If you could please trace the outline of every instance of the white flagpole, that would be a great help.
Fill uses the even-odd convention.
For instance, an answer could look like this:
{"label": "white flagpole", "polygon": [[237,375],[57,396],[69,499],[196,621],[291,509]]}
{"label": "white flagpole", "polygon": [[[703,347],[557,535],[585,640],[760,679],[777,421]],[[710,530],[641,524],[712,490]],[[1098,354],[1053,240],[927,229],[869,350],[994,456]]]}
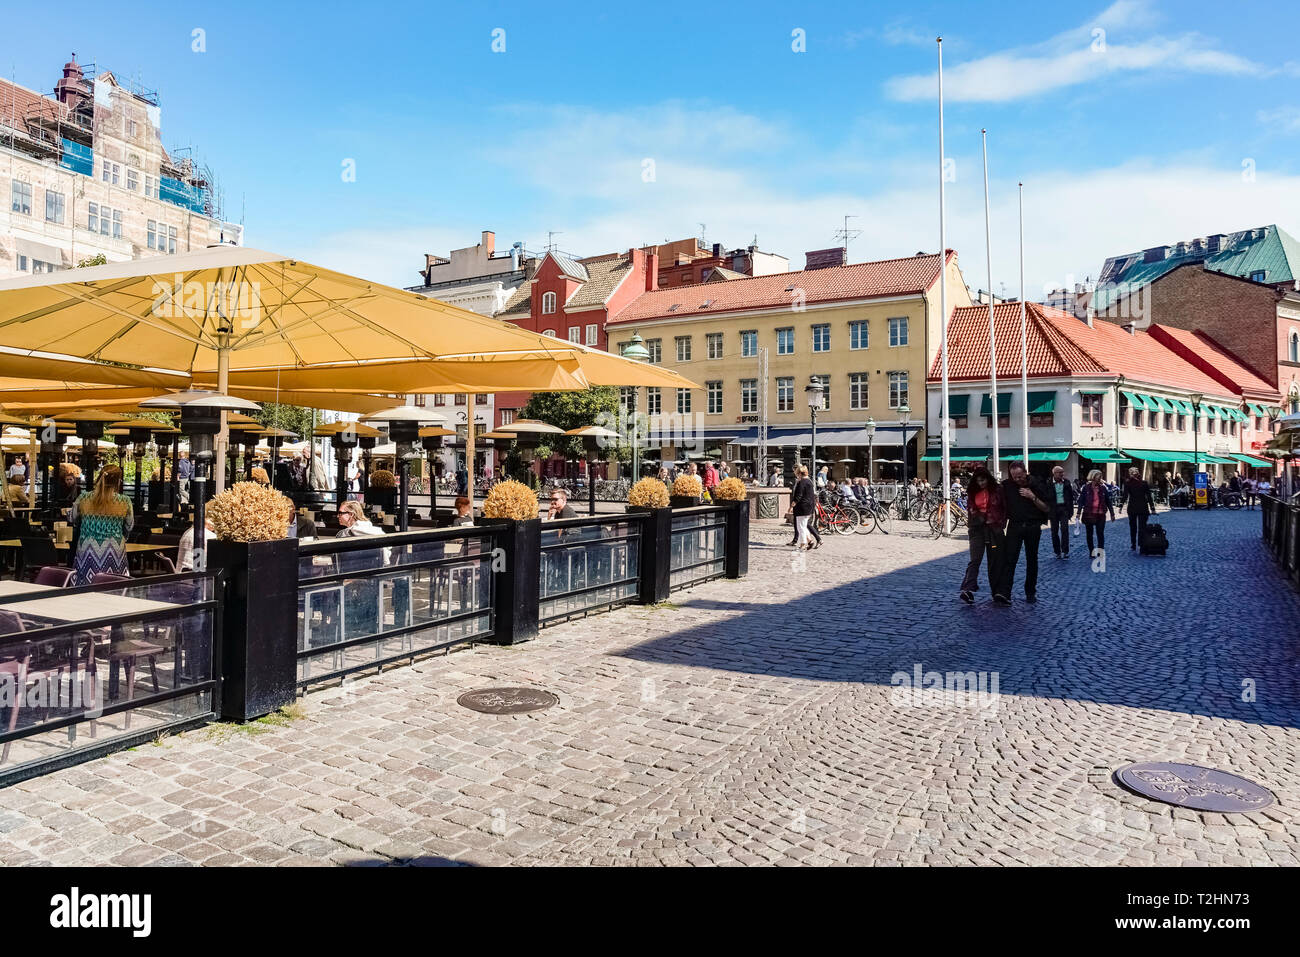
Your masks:
{"label": "white flagpole", "polygon": [[1023,204],[1023,183],[1018,183],[1019,192],[1020,292],[1022,390],[1022,408],[1023,462],[1027,473],[1029,469],[1029,428],[1027,360],[1027,334],[1024,271]]}
{"label": "white flagpole", "polygon": [[[939,277],[941,340],[941,413],[939,424],[941,435],[941,481],[945,506],[944,511],[944,536],[950,534],[951,528],[950,456],[951,452],[949,430],[946,426],[949,413],[948,316],[946,289],[946,220],[944,179],[945,169],[943,114],[942,37],[937,37],[938,63],[940,180],[939,198],[940,214]],[[904,448],[904,458],[908,451]]]}
{"label": "white flagpole", "polygon": [[[986,228],[987,287],[989,299],[989,342],[990,346],[991,400],[996,407],[998,391],[997,382],[994,309],[992,287],[990,215],[986,130],[982,129]],[[992,449],[993,473],[995,478],[1000,478],[1000,449],[997,411],[994,407],[992,416],[993,426],[993,440]]]}

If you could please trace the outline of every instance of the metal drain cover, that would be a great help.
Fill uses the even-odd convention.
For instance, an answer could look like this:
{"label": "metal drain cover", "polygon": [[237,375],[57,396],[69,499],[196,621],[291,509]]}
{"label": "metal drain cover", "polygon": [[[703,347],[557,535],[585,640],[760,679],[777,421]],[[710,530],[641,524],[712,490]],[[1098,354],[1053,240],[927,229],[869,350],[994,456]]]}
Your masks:
{"label": "metal drain cover", "polygon": [[457,703],[468,709],[490,714],[518,714],[548,709],[559,703],[558,696],[540,689],[523,687],[503,687],[479,689],[465,693],[458,697]]}
{"label": "metal drain cover", "polygon": [[1254,811],[1271,805],[1276,798],[1270,791],[1240,776],[1209,768],[1177,763],[1150,762],[1129,765],[1115,772],[1115,780],[1126,789],[1157,801],[1196,810],[1228,813]]}

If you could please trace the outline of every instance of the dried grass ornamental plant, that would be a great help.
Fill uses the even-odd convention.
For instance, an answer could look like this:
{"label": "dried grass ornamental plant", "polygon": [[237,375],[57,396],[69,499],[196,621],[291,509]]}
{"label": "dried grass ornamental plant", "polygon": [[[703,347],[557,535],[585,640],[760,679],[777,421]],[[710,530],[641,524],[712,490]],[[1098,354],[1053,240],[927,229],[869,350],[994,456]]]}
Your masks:
{"label": "dried grass ornamental plant", "polygon": [[292,501],[274,489],[254,482],[239,482],[215,497],[207,504],[207,515],[211,520],[216,537],[222,541],[245,542],[262,542],[282,539],[286,537],[289,522],[294,510]]}
{"label": "dried grass ornamental plant", "polygon": [[62,476],[66,474],[70,474],[77,478],[82,478],[82,470],[77,464],[66,462],[59,464],[59,475]]}
{"label": "dried grass ornamental plant", "polygon": [[628,504],[635,507],[644,508],[663,508],[669,506],[669,496],[664,484],[655,478],[648,477],[640,480],[631,488],[628,498]]}
{"label": "dried grass ornamental plant", "polygon": [[744,482],[737,478],[728,478],[715,487],[713,494],[714,499],[718,501],[740,501],[747,499],[747,490]]}
{"label": "dried grass ornamental plant", "polygon": [[537,495],[527,486],[518,481],[510,480],[494,484],[484,503],[483,512],[485,518],[502,518],[522,521],[539,518]]}
{"label": "dried grass ornamental plant", "polygon": [[703,492],[702,482],[698,476],[690,475],[681,475],[674,481],[671,491],[672,496],[687,497],[700,497]]}
{"label": "dried grass ornamental plant", "polygon": [[258,466],[254,466],[251,470],[250,474],[253,482],[265,485],[269,485],[269,477],[265,468]]}
{"label": "dried grass ornamental plant", "polygon": [[370,488],[378,490],[395,488],[397,483],[393,472],[383,469],[379,469],[372,472],[370,476],[369,483]]}

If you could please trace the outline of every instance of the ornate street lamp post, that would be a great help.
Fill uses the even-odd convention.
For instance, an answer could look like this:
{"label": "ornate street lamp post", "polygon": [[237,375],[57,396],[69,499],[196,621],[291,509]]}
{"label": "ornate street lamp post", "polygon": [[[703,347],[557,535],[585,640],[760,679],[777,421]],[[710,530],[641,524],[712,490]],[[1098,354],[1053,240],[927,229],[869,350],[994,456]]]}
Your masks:
{"label": "ornate street lamp post", "polygon": [[876,424],[870,416],[864,428],[868,439],[869,451],[868,478],[868,489],[874,481],[873,452],[873,447],[874,437],[876,430]]}
{"label": "ornate street lamp post", "polygon": [[910,510],[911,506],[908,483],[908,429],[911,423],[910,407],[905,403],[897,409],[898,420],[901,426],[903,439],[902,446],[903,483],[902,487],[903,497],[903,520],[911,520]]}
{"label": "ornate street lamp post", "polygon": [[[638,386],[631,386],[631,400],[629,412],[631,420],[632,460],[632,482],[634,483],[640,479],[640,441],[638,411]],[[635,330],[633,336],[621,353],[622,357],[631,361],[646,362],[651,358],[648,350],[644,345],[644,341]]]}
{"label": "ornate street lamp post", "polygon": [[817,412],[822,406],[824,395],[822,385],[817,376],[812,375],[805,389],[807,403],[810,409],[811,423],[811,451],[810,455],[813,486],[816,491],[817,483],[816,433],[817,425]]}
{"label": "ornate street lamp post", "polygon": [[[1193,393],[1189,395],[1193,408],[1193,419],[1192,426],[1194,445],[1192,484],[1192,498],[1191,505],[1192,509],[1199,508],[1199,503],[1196,484],[1196,478],[1199,472],[1199,444],[1200,406],[1204,396],[1200,393]],[[1208,504],[1208,488],[1207,490],[1207,506]]]}

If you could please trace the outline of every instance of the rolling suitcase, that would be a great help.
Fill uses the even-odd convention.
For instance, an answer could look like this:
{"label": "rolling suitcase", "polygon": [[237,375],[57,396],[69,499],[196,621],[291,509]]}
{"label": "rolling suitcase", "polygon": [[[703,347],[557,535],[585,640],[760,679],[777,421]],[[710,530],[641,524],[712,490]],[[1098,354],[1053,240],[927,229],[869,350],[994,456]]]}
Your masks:
{"label": "rolling suitcase", "polygon": [[1162,525],[1157,523],[1148,523],[1142,535],[1139,544],[1140,553],[1144,555],[1165,555],[1168,548],[1168,540]]}

